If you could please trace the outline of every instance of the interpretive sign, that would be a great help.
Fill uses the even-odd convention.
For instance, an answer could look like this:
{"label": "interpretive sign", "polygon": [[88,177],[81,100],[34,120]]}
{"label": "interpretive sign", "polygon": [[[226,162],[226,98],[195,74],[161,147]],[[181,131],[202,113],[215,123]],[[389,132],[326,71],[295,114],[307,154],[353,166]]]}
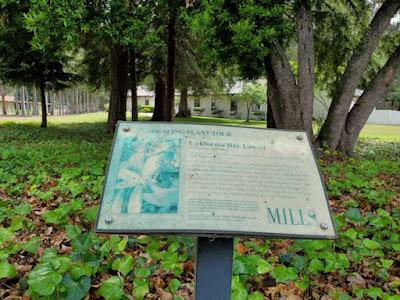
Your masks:
{"label": "interpretive sign", "polygon": [[330,239],[336,236],[323,184],[308,136],[305,132],[208,125],[138,122],[119,122],[109,163],[105,185],[96,226],[96,232],[115,233],[151,233],[192,234],[206,236],[256,236]]}

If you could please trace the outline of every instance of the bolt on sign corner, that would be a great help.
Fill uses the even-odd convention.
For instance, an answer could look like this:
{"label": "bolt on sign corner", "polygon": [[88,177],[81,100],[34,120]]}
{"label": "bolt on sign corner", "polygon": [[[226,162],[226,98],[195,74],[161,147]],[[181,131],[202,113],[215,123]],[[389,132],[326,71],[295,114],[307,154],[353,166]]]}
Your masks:
{"label": "bolt on sign corner", "polygon": [[190,234],[208,236],[254,236],[329,239],[337,238],[323,183],[309,139],[305,132],[208,125],[138,122],[120,122],[117,128],[108,167],[104,190],[96,223],[96,231],[106,233],[148,234],[152,233],[165,234]]}

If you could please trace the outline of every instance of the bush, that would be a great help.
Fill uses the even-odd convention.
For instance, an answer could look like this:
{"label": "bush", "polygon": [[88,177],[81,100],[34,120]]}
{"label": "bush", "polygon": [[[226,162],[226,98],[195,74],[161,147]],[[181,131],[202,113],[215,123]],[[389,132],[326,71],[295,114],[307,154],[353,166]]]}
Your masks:
{"label": "bush", "polygon": [[255,116],[261,116],[266,114],[266,112],[264,111],[257,111],[253,113]]}
{"label": "bush", "polygon": [[214,109],[213,111],[212,109],[212,114],[214,114],[219,115],[223,113],[223,110]]}
{"label": "bush", "polygon": [[103,109],[106,113],[107,112],[109,111],[109,103],[105,103],[107,104],[104,104]]}
{"label": "bush", "polygon": [[144,105],[139,108],[139,112],[146,113],[150,113],[154,112],[154,107],[148,105]]}
{"label": "bush", "polygon": [[205,109],[201,107],[195,107],[194,106],[193,111],[198,112],[203,112]]}

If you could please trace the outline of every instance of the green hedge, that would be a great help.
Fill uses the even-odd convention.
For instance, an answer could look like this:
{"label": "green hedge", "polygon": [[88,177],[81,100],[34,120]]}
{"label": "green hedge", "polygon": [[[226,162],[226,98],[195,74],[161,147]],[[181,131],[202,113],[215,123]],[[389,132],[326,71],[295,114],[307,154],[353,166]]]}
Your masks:
{"label": "green hedge", "polygon": [[154,107],[146,105],[144,105],[139,108],[139,112],[146,113],[150,113],[154,112]]}

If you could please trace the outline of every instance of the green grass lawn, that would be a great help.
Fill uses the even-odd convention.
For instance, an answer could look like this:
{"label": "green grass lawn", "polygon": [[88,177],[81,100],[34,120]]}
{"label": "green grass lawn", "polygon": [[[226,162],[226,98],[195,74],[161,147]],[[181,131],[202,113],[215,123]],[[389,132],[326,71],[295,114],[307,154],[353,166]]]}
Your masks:
{"label": "green grass lawn", "polygon": [[[370,138],[379,139],[385,141],[393,141],[400,142],[400,126],[392,125],[384,125],[366,124],[359,137],[366,138]],[[243,120],[223,118],[204,117],[196,116],[197,117],[185,118],[177,118],[176,121],[184,123],[207,124],[215,124],[235,126],[242,126],[264,128],[265,126],[265,121],[257,121],[251,120],[250,122],[246,122]],[[85,123],[105,123],[107,119],[107,113],[103,112],[95,113],[77,115],[59,116],[48,116],[48,122],[50,127],[56,124]],[[40,117],[4,117],[0,116],[0,123],[29,123],[38,124],[40,121]],[[150,119],[149,114],[139,114],[139,121],[145,121]],[[127,119],[130,120],[130,114],[128,114]]]}

